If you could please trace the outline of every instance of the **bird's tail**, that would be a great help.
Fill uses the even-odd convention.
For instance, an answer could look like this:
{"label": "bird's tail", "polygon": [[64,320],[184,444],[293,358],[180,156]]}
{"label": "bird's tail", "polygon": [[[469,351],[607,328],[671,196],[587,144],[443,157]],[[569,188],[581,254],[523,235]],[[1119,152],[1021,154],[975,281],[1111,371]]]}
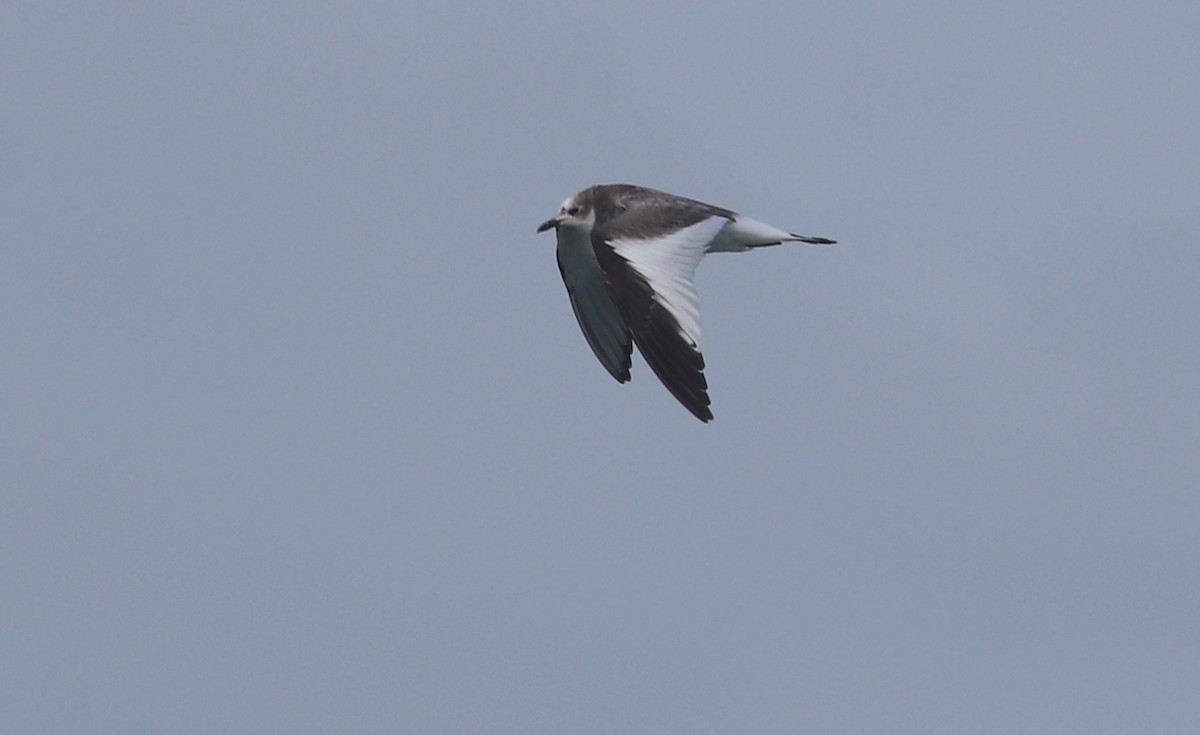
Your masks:
{"label": "bird's tail", "polygon": [[807,244],[819,246],[827,246],[835,244],[837,241],[828,238],[798,235],[794,233],[790,233],[791,237],[794,241],[802,242]]}

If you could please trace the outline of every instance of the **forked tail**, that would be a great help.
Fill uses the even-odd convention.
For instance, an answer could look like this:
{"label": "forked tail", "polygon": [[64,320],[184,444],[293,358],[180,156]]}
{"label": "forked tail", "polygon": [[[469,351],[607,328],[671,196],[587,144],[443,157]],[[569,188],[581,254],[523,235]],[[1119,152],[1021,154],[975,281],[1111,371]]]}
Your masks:
{"label": "forked tail", "polygon": [[836,244],[837,241],[830,239],[821,237],[803,236],[791,233],[792,237],[797,241],[813,245],[826,246]]}

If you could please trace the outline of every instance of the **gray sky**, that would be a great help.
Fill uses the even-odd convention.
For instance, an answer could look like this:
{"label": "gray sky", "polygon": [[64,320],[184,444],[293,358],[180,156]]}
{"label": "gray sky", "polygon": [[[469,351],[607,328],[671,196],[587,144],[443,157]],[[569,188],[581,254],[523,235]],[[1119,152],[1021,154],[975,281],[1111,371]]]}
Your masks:
{"label": "gray sky", "polygon": [[[1200,224],[1200,52],[1196,3],[937,4],[845,3],[826,9],[781,2],[711,9],[684,3],[345,3],[327,4],[197,3],[9,3],[0,13],[3,191],[0,201],[0,488],[1,729],[16,733],[1171,733],[1200,729]],[[594,359],[575,323],[553,259],[553,237],[533,229],[580,187],[617,181],[655,186],[841,244],[708,257],[698,275],[715,423],[696,422],[635,357],[633,383],[619,387]]]}

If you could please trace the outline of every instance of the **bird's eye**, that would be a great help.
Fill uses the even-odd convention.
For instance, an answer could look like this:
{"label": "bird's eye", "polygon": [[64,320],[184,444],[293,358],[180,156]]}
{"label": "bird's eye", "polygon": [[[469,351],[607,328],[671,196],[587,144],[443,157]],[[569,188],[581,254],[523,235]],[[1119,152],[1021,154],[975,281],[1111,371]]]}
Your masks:
{"label": "bird's eye", "polygon": [[580,206],[573,206],[567,209],[567,214],[574,216],[578,215],[580,211]]}

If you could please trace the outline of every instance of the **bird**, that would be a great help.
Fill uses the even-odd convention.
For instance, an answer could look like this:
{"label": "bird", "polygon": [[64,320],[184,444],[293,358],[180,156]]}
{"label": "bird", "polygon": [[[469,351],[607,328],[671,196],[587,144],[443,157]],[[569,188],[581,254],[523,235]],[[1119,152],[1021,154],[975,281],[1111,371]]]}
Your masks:
{"label": "bird", "polygon": [[621,384],[630,380],[632,344],[636,344],[642,357],[670,393],[699,420],[706,423],[713,419],[700,342],[699,301],[692,277],[701,259],[709,252],[738,252],[790,242],[832,246],[836,240],[795,234],[726,209],[650,188],[626,184],[612,184],[587,187],[565,200],[556,215],[539,225],[537,233],[555,229],[557,262],[574,313],[588,344],[605,369]]}

